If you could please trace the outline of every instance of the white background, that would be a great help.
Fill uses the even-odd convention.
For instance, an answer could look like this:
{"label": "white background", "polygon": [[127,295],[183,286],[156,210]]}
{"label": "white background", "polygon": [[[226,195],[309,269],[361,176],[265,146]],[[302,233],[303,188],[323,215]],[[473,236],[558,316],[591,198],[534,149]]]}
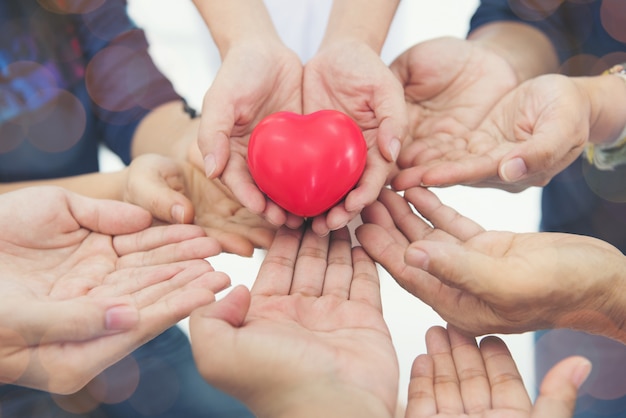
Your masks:
{"label": "white background", "polygon": [[[131,15],[146,31],[151,44],[151,53],[160,68],[173,82],[178,91],[195,107],[200,108],[203,96],[219,66],[219,56],[208,31],[190,1],[144,0],[129,0]],[[428,1],[404,0],[400,6],[382,54],[384,61],[389,62],[402,51],[414,43],[444,35],[464,37],[468,27],[469,18],[479,1],[471,0],[448,0]],[[453,187],[436,192],[444,202],[489,229],[521,232],[536,231],[539,220],[539,189],[530,189],[517,195],[493,190]],[[400,362],[400,400],[405,399],[411,363],[416,355],[425,352],[423,337],[429,326],[445,324],[432,309],[399,287],[387,273],[380,268],[384,314],[391,331]],[[314,52],[323,32],[330,0],[266,0],[275,23],[284,41],[306,61]],[[254,279],[264,252],[258,250],[250,260],[224,253],[210,260],[216,269],[228,273],[233,283],[250,285]],[[509,345],[531,395],[536,391],[533,376],[533,346],[531,334],[502,336]],[[113,170],[118,164],[108,152],[102,151],[103,170]],[[186,330],[186,320],[179,324]]]}

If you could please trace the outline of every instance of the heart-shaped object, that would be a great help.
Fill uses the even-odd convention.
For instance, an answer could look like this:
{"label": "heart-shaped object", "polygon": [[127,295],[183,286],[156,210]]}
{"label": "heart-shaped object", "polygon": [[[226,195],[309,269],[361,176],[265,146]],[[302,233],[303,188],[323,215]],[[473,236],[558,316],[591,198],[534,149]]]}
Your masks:
{"label": "heart-shaped object", "polygon": [[359,126],[349,117],[342,112],[331,110],[323,110],[307,115],[302,115],[290,112],[277,112],[266,117],[253,129],[248,146],[248,163],[251,174],[259,189],[280,206],[291,213],[304,217],[312,217],[323,213],[338,203],[357,183],[364,169],[367,155],[367,146]]}

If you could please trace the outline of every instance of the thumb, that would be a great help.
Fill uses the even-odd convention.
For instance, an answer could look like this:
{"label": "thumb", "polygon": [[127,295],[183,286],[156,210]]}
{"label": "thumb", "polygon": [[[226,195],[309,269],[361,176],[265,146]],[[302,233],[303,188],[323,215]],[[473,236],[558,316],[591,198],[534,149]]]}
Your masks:
{"label": "thumb", "polygon": [[13,309],[10,316],[15,328],[20,330],[20,334],[29,345],[34,345],[83,341],[108,335],[115,332],[130,330],[138,324],[140,317],[139,312],[135,307],[114,301],[102,303],[96,303],[92,300],[78,299],[53,302],[41,302],[29,303],[29,309]]}
{"label": "thumb", "polygon": [[582,357],[574,356],[565,359],[555,365],[546,375],[540,387],[540,392],[533,409],[532,418],[568,418],[572,417],[574,412],[578,390],[587,378],[591,370],[591,363],[586,358]]}
{"label": "thumb", "polygon": [[230,139],[235,120],[234,109],[230,106],[225,106],[226,100],[220,100],[219,96],[219,92],[213,92],[209,90],[204,101],[201,121],[199,126],[198,145],[203,163],[205,174],[208,178],[217,178],[222,174],[227,164],[230,157]]}
{"label": "thumb", "polygon": [[458,243],[426,241],[418,241],[411,244],[405,252],[405,264],[424,270],[429,273],[448,286],[460,289],[475,294],[490,294],[494,289],[494,280],[498,281],[493,272],[500,271],[494,259],[479,252],[470,250]]}

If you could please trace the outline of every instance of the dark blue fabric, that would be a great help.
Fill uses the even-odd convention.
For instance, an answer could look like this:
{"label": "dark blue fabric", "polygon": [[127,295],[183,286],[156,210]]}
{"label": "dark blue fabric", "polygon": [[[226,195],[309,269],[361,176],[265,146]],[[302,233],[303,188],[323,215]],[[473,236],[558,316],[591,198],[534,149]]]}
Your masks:
{"label": "dark blue fabric", "polygon": [[99,144],[104,143],[125,162],[129,164],[132,138],[139,121],[153,108],[166,102],[180,99],[170,82],[163,76],[151,61],[145,36],[127,16],[125,0],[108,0],[95,10],[82,14],[65,14],[52,12],[44,8],[35,0],[12,0],[0,2],[0,181],[4,182],[68,176],[98,171],[97,149]]}
{"label": "dark blue fabric", "polygon": [[[471,21],[470,31],[490,22],[503,21],[525,22],[541,30],[550,38],[560,58],[562,73],[569,75],[596,75],[615,64],[626,61],[626,44],[611,36],[604,27],[611,22],[602,20],[603,6],[606,20],[612,18],[608,6],[619,7],[626,12],[620,2],[612,1],[603,5],[603,1],[565,1],[555,10],[532,10],[527,5],[543,7],[555,2],[531,2],[516,0],[482,0]],[[626,168],[610,171],[598,171],[581,158],[558,175],[542,190],[542,213],[540,229],[544,231],[574,233],[600,238],[614,245],[626,254]],[[571,331],[555,330],[536,334],[536,378],[539,383],[547,370],[559,360],[573,354],[586,355],[594,364],[593,374],[581,389],[575,418],[626,417],[626,371],[621,365],[626,364],[626,346],[604,338]],[[616,8],[611,14],[619,17]],[[620,26],[626,30],[626,20]]]}

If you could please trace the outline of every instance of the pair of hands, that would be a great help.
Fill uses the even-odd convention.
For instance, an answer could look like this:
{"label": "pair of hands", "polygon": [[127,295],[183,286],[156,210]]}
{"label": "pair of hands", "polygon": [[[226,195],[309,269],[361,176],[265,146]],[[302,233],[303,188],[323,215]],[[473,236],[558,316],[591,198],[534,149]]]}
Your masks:
{"label": "pair of hands", "polygon": [[353,118],[363,131],[368,149],[366,168],[358,185],[336,206],[313,220],[313,228],[320,236],[345,226],[361,209],[375,200],[381,188],[386,184],[407,131],[406,108],[402,86],[372,48],[363,42],[357,41],[338,42],[323,48],[304,67],[296,54],[278,40],[264,40],[239,42],[227,51],[213,84],[205,95],[198,144],[204,159],[206,174],[211,178],[219,177],[241,203],[253,213],[262,215],[274,225],[286,225],[295,228],[302,224],[303,219],[287,212],[265,197],[253,181],[247,166],[248,141],[252,130],[263,117],[278,111],[288,111],[307,114],[322,109],[340,110]]}
{"label": "pair of hands", "polygon": [[589,138],[591,113],[589,93],[574,79],[554,74],[542,76],[521,83],[510,63],[493,50],[472,41],[450,38],[439,38],[415,45],[400,56],[391,64],[391,68],[402,82],[408,102],[411,140],[406,141],[398,159],[399,172],[390,184],[399,191],[416,186],[446,186],[463,184],[480,187],[493,187],[516,192],[531,186],[542,186],[579,156]]}
{"label": "pair of hands", "polygon": [[591,237],[557,233],[523,233],[486,231],[474,222],[441,203],[434,193],[424,188],[413,188],[404,192],[404,197],[388,189],[382,191],[378,202],[363,211],[364,224],[357,229],[356,234],[366,251],[390,273],[401,286],[431,306],[449,323],[471,335],[481,335],[489,333],[519,333],[541,329],[570,328],[601,334],[626,342],[626,331],[620,328],[626,307],[620,290],[625,287],[623,274],[625,261],[622,253],[610,244]]}
{"label": "pair of hands", "polygon": [[[327,416],[394,417],[398,397],[398,362],[382,312],[378,276],[374,262],[361,247],[351,248],[350,236],[345,228],[322,238],[313,232],[281,228],[261,267],[252,289],[237,287],[220,301],[199,309],[191,315],[190,328],[193,352],[201,374],[211,383],[240,399],[259,417]],[[412,368],[406,413],[406,418],[483,416],[488,413],[497,416],[566,418],[571,416],[575,405],[577,389],[590,371],[589,361],[578,357],[570,358],[556,366],[544,381],[539,399],[533,407],[511,355],[502,341],[494,337],[484,338],[479,348],[473,338],[466,337],[454,328],[433,327],[426,335],[428,353],[417,357]]]}
{"label": "pair of hands", "polygon": [[253,214],[239,203],[228,189],[217,179],[209,179],[191,163],[155,154],[144,154],[135,158],[125,170],[122,200],[147,209],[156,219],[169,223],[193,223],[204,228],[207,235],[216,239],[224,251],[244,256],[251,256],[255,248],[268,248],[272,241],[276,228],[258,215]]}
{"label": "pair of hands", "polygon": [[0,258],[2,302],[0,306],[0,381],[58,393],[74,393],[100,372],[142,344],[189,315],[194,309],[212,302],[215,294],[229,286],[230,280],[225,274],[214,271],[205,258],[220,253],[220,244],[214,239],[208,238],[200,227],[192,225],[151,226],[153,216],[139,207],[116,201],[90,199],[57,187],[35,187],[0,195]]}

